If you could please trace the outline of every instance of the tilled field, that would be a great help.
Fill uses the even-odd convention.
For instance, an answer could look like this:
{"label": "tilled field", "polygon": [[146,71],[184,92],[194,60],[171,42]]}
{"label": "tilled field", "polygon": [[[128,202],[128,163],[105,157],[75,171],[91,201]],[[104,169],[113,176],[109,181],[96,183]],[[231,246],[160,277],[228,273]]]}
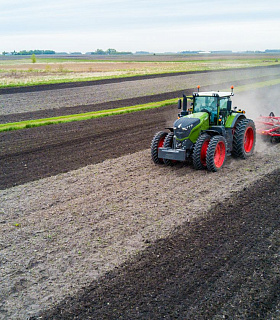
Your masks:
{"label": "tilled field", "polygon": [[[236,305],[241,298],[250,311],[250,303],[262,303],[265,310],[271,307],[270,298],[279,278],[279,241],[279,201],[279,180],[273,180],[272,176],[279,177],[279,144],[256,154],[249,161],[228,160],[221,174],[212,174],[205,171],[195,171],[189,166],[159,167],[152,164],[147,150],[69,172],[1,191],[1,256],[1,312],[4,319],[15,319],[38,315],[40,311],[52,307],[67,297],[79,296],[66,302],[61,311],[49,311],[57,317],[65,318],[70,304],[74,308],[68,311],[79,317],[80,312],[85,315],[79,319],[110,319],[112,312],[116,312],[117,318],[131,319],[133,314],[143,318],[153,318],[153,311],[168,315],[174,299],[174,310],[180,319],[180,311],[187,312],[185,308],[180,309],[180,299],[193,301],[190,313],[203,307],[213,313],[208,296],[213,288],[212,299],[218,283],[228,283],[228,288],[216,294],[217,304],[222,304],[229,296]],[[111,288],[106,281],[98,279],[111,270],[118,268],[130,257],[153,244],[158,239],[163,239],[174,234],[174,228],[184,224],[189,245],[185,251],[188,264],[175,272],[176,260],[180,251],[180,242],[178,251],[172,256],[172,248],[167,240],[166,253],[162,250],[136,265],[154,279],[149,285],[135,269],[134,285],[123,291],[122,279],[120,286],[120,296],[116,295],[117,287],[112,289],[112,300],[105,298],[110,296]],[[249,195],[269,172],[273,174],[264,188],[260,187],[253,196]],[[97,281],[97,297],[91,299],[91,281]],[[266,270],[266,256],[262,255],[266,248],[272,265]],[[249,283],[263,277],[264,288]],[[225,312],[230,314],[237,311],[230,305],[224,305]],[[191,230],[196,224],[203,226],[200,233]],[[252,219],[256,222],[261,215],[257,229],[252,228]],[[121,267],[112,281],[118,283],[118,272],[125,272]],[[156,256],[162,263],[158,267],[154,265]],[[166,281],[162,283],[161,278],[168,270]],[[131,297],[132,306],[123,302]],[[212,286],[215,276],[211,271],[216,271],[216,284]],[[191,286],[184,285],[190,276]],[[220,227],[217,234],[216,218]],[[157,309],[152,308],[158,299]],[[154,271],[160,278],[154,278]],[[182,281],[182,287],[175,288]],[[264,236],[264,244],[259,242]],[[113,309],[105,309],[111,304]],[[145,295],[143,285],[148,291]],[[230,205],[229,212],[225,203]],[[101,304],[95,309],[96,302]],[[252,239],[247,244],[245,239]],[[84,295],[89,294],[87,301]],[[206,294],[202,300],[204,289]]]}
{"label": "tilled field", "polygon": [[[23,130],[0,133],[0,190],[20,184],[80,168],[87,165],[101,162],[109,158],[113,158],[142,150],[148,147],[155,132],[172,125],[178,113],[176,106],[168,106],[163,108],[85,121],[34,128]],[[280,115],[280,107],[277,102],[279,94],[280,84],[269,88],[264,88],[237,94],[233,101],[237,101],[237,105],[247,110],[249,118],[254,118],[261,113],[267,115],[272,111]],[[139,101],[135,97],[135,102]]]}
{"label": "tilled field", "polygon": [[125,154],[133,153],[148,147],[155,131],[165,128],[167,124],[172,125],[174,119],[176,119],[177,111],[176,106],[163,107],[164,108],[129,114],[59,125],[41,127],[24,130],[0,133],[0,164],[1,168],[0,177],[0,189],[4,189],[15,185],[24,183],[76,169],[87,165],[101,162],[109,158],[119,157]]}
{"label": "tilled field", "polygon": [[99,280],[93,282],[86,288],[73,297],[67,299],[58,306],[41,314],[40,319],[280,319],[280,280],[279,265],[280,261],[279,248],[280,227],[279,218],[280,207],[279,202],[280,171],[279,170],[254,183],[254,188],[245,189],[242,193],[233,193],[226,203],[218,203],[204,218],[185,223],[174,231],[171,236],[157,241],[140,254],[135,259],[131,259],[119,268],[114,269]]}
{"label": "tilled field", "polygon": [[[229,158],[221,173],[212,174],[205,171],[196,171],[189,165],[182,164],[171,168],[152,164],[148,149],[153,133],[173,123],[177,113],[176,106],[76,123],[1,133],[0,152],[1,177],[0,206],[0,266],[2,278],[0,284],[0,319],[25,319],[29,317],[52,319],[175,319],[225,319],[279,319],[279,194],[280,146],[258,143],[255,155],[245,162]],[[279,85],[270,89],[259,89],[246,96],[238,95],[241,101],[251,102],[249,113],[276,111]],[[269,104],[264,104],[269,96]]]}
{"label": "tilled field", "polygon": [[49,90],[36,92],[27,92],[1,95],[0,107],[0,115],[5,115],[42,110],[57,109],[65,107],[71,107],[102,103],[107,102],[153,95],[170,92],[184,91],[184,90],[196,87],[199,83],[202,87],[211,85],[213,90],[221,90],[227,88],[220,88],[219,85],[228,82],[242,81],[256,78],[260,78],[260,81],[264,81],[264,77],[272,78],[280,76],[280,66],[261,68],[242,69],[212,72],[196,73],[166,77],[162,77],[151,79],[146,79],[88,86]]}

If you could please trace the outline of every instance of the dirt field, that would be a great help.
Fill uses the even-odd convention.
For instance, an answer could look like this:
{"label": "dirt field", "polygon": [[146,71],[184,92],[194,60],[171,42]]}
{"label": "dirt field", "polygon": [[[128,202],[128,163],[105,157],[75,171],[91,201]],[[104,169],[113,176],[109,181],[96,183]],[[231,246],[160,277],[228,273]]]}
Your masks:
{"label": "dirt field", "polygon": [[[221,173],[213,174],[206,171],[195,171],[191,165],[178,165],[172,168],[154,165],[150,160],[149,145],[153,134],[173,121],[177,113],[176,107],[166,108],[76,123],[1,133],[0,148],[1,183],[0,200],[0,266],[2,278],[0,285],[0,319],[124,319],[226,319],[279,319],[279,208],[280,145],[266,145],[258,141],[255,155],[245,162],[229,158]],[[238,98],[246,104],[250,115],[275,110],[280,85],[240,94]]]}
{"label": "dirt field", "polygon": [[[155,132],[172,125],[178,111],[176,106],[169,106],[164,108],[129,114],[65,124],[41,127],[24,130],[0,133],[0,190],[20,184],[80,168],[87,165],[101,162],[109,158],[117,157],[142,150],[148,147]],[[267,115],[272,111],[280,114],[280,107],[277,103],[280,85],[269,88],[264,88],[238,94],[234,98],[236,105],[246,109],[249,117],[254,118],[261,113]],[[25,114],[27,117],[38,116],[38,112]],[[134,103],[141,103],[144,101],[134,98]],[[16,115],[10,115],[14,120],[18,119]],[[98,107],[108,108],[105,103]],[[112,107],[117,106],[111,102]],[[42,116],[47,114],[41,113]]]}
{"label": "dirt field", "polygon": [[246,189],[241,193],[233,193],[226,203],[219,203],[202,218],[182,224],[169,238],[159,240],[135,258],[125,263],[121,268],[117,268],[99,280],[93,282],[85,290],[81,290],[75,297],[67,299],[57,307],[44,313],[41,319],[280,319],[279,244],[279,212],[280,208],[279,201],[280,171],[278,170],[255,183],[253,188]]}
{"label": "dirt field", "polygon": [[[264,179],[269,172],[279,177],[279,159],[280,145],[268,149],[266,153],[258,153],[247,162],[229,159],[221,174],[211,174],[205,171],[195,171],[189,166],[177,166],[173,168],[159,167],[152,164],[148,150],[101,163],[1,191],[1,253],[3,258],[1,266],[2,279],[1,286],[1,312],[5,319],[14,319],[37,315],[43,310],[52,307],[65,298],[78,295],[84,300],[81,290],[86,290],[95,279],[100,284],[99,289],[107,291],[107,284],[102,288],[99,278],[111,270],[119,266],[136,253],[146,248],[158,239],[174,234],[174,228],[186,222],[191,232],[194,220],[199,219],[201,225],[213,206],[228,200],[232,207],[229,214],[225,208],[224,215],[230,214],[231,220],[220,221],[229,226],[238,213],[235,230],[242,232],[242,241],[233,234],[230,246],[226,243],[221,229],[219,246],[226,256],[226,260],[221,256],[218,247],[214,246],[212,238],[215,234],[205,232],[190,236],[190,244],[198,247],[201,254],[205,248],[204,241],[210,244],[205,260],[200,261],[195,251],[190,250],[189,265],[194,267],[184,274],[184,268],[181,272],[182,281],[198,269],[214,270],[216,265],[217,281],[224,284],[224,276],[230,285],[228,292],[231,296],[237,288],[243,288],[246,299],[242,298],[245,303],[269,300],[271,288],[257,293],[258,287],[251,286],[249,277],[245,288],[242,280],[231,274],[231,268],[243,276],[253,271],[260,272],[258,252],[263,252],[257,241],[255,252],[246,250],[245,239],[254,238],[262,226],[264,231],[257,236],[265,235],[270,238],[275,249],[267,253],[275,264],[275,271],[268,269],[263,271],[265,279],[269,278],[268,286],[278,279],[277,270],[279,243],[277,239],[279,220],[275,215],[278,211],[278,202],[273,199],[279,197],[279,186],[271,180],[270,199],[261,187],[254,198],[245,198],[248,189],[255,189],[257,180]],[[164,299],[173,298],[164,294],[163,283],[154,281],[149,285],[154,294],[142,297],[152,305],[159,293],[159,308],[165,306]],[[264,205],[257,202],[259,196],[266,197],[263,201],[271,212],[263,211],[263,221],[256,231],[250,227],[253,214],[257,216]],[[202,279],[198,270],[197,276],[194,275],[193,291],[187,292],[181,296],[188,299],[190,293],[195,291],[195,279],[205,280],[198,293],[202,297],[204,287],[211,291],[210,280],[211,271]],[[98,314],[88,303],[83,312],[91,319],[102,319],[102,310]],[[259,211],[253,207],[248,219],[240,210],[244,203],[250,207],[252,203],[258,207]],[[165,262],[158,270],[172,267],[174,257],[169,253]],[[200,303],[207,309],[207,294],[204,301],[199,299],[193,303],[193,308],[199,308]],[[142,277],[135,274],[135,286],[141,285]],[[154,255],[151,261],[146,263],[148,276],[150,267],[154,265]],[[234,202],[240,197],[245,201],[235,208]],[[77,303],[73,299],[73,309],[79,308],[81,304],[79,298]],[[174,277],[166,278],[172,284],[176,279],[180,282],[175,273]],[[118,314],[129,312],[125,307],[117,310]],[[225,312],[234,312],[229,305],[225,307]],[[243,221],[243,228],[238,230],[238,221]],[[211,213],[215,222],[216,208]],[[62,309],[66,314],[69,306]],[[268,229],[270,219],[272,229]],[[104,296],[101,292],[101,305]],[[131,298],[136,299],[135,295],[132,293]],[[218,303],[222,303],[217,295]],[[240,196],[233,193],[240,192]],[[247,270],[244,275],[243,268]]]}
{"label": "dirt field", "polygon": [[169,77],[163,77],[130,81],[111,83],[89,86],[50,90],[35,92],[26,92],[1,95],[0,116],[3,115],[35,111],[40,110],[59,109],[65,107],[75,107],[81,105],[95,104],[153,95],[179,91],[184,92],[184,90],[196,87],[199,84],[202,88],[206,86],[211,86],[213,90],[223,90],[227,88],[219,87],[226,83],[238,83],[238,81],[251,81],[253,78],[255,82],[262,81],[273,78],[280,78],[280,67],[271,67],[267,68],[257,68],[238,70],[234,70],[186,74]]}
{"label": "dirt field", "polygon": [[0,188],[4,189],[15,185],[24,183],[76,169],[87,165],[101,162],[107,159],[121,156],[129,153],[133,153],[148,147],[155,131],[165,128],[168,119],[175,119],[178,112],[175,105],[171,107],[164,107],[162,110],[156,109],[145,112],[133,113],[130,114],[73,123],[35,128],[28,130],[24,130],[0,133],[0,165],[2,169],[0,173]]}

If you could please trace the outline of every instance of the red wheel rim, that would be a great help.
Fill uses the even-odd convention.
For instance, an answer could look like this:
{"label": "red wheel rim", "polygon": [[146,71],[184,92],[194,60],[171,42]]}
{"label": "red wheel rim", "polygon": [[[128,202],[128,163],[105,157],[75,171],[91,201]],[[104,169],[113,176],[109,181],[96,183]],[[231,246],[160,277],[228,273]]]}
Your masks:
{"label": "red wheel rim", "polygon": [[225,159],[226,151],[225,145],[224,142],[220,141],[219,141],[216,147],[214,157],[214,161],[216,168],[220,168],[223,164]]}
{"label": "red wheel rim", "polygon": [[207,150],[209,143],[210,140],[208,140],[204,141],[204,142],[201,149],[201,154],[200,161],[201,159],[201,164],[206,167],[206,156]]}
{"label": "red wheel rim", "polygon": [[159,140],[158,146],[158,150],[160,147],[163,147],[165,138],[165,136],[163,137]]}
{"label": "red wheel rim", "polygon": [[254,142],[254,132],[252,128],[253,127],[248,127],[245,132],[244,139],[244,149],[246,153],[250,152],[252,150]]}

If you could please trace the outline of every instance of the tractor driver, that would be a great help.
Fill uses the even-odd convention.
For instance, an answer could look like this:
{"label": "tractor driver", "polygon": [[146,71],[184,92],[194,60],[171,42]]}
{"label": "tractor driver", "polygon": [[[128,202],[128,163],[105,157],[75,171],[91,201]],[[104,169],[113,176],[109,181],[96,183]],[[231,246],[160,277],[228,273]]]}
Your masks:
{"label": "tractor driver", "polygon": [[207,110],[208,109],[210,113],[210,123],[215,123],[217,118],[217,98],[215,97],[208,97],[208,98],[206,102],[206,106],[207,104],[208,106]]}

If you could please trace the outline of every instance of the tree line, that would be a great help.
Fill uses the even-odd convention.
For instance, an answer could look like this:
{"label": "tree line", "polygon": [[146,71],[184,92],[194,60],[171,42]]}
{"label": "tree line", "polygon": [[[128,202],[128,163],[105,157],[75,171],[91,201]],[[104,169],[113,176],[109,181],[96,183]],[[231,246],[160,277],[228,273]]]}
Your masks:
{"label": "tree line", "polygon": [[[35,54],[36,55],[40,55],[49,54],[47,55],[56,54],[60,54],[62,53],[58,53],[53,50],[27,50],[15,51],[15,50],[12,52],[8,52],[4,51],[3,50],[2,55],[31,55]],[[96,55],[117,55],[132,54],[132,52],[118,51],[115,49],[110,48],[106,50],[98,49],[93,52],[87,52],[87,54]],[[72,52],[69,54],[73,54],[80,55],[83,53],[79,52]],[[66,52],[62,54],[68,54]]]}
{"label": "tree line", "polygon": [[35,54],[39,55],[44,54],[55,54],[56,52],[52,50],[24,50],[18,51],[18,52],[14,50],[14,51],[9,53],[4,51],[3,53],[2,51],[2,55],[8,55],[6,54],[17,55],[30,55]]}
{"label": "tree line", "polygon": [[120,51],[122,52],[120,52],[115,49],[112,49],[110,48],[104,51],[103,49],[98,49],[93,52],[89,52],[89,54],[94,55],[117,55],[132,54],[132,52]]}

